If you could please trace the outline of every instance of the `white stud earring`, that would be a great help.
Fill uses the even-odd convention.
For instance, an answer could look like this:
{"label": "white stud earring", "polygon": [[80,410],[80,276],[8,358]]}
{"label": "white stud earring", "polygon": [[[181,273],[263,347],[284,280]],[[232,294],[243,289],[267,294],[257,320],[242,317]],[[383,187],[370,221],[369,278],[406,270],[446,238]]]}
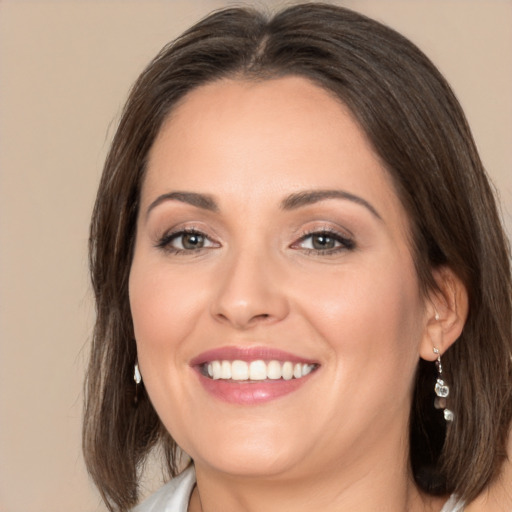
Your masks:
{"label": "white stud earring", "polygon": [[135,363],[134,368],[134,380],[137,385],[141,383],[142,379],[141,375],[139,370],[138,363]]}
{"label": "white stud earring", "polygon": [[133,402],[134,406],[138,406],[139,396],[138,398],[139,390],[139,386],[142,381],[142,377],[138,366],[138,362],[136,362],[134,366],[134,373],[133,377],[135,382],[135,392]]}
{"label": "white stud earring", "polygon": [[436,397],[434,403],[435,409],[443,409],[444,418],[448,422],[454,421],[454,414],[451,410],[447,408],[447,398],[449,395],[449,387],[443,379],[443,367],[442,367],[440,351],[434,346],[433,351],[437,356],[437,360],[435,363],[438,373],[435,386],[435,391]]}

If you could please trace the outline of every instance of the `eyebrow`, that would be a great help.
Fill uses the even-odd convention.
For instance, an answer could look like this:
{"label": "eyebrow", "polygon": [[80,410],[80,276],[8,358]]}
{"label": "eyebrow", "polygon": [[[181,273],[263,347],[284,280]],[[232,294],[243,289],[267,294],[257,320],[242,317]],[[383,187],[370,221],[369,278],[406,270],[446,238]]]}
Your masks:
{"label": "eyebrow", "polygon": [[191,192],[170,192],[159,196],[148,206],[146,213],[146,218],[148,217],[150,212],[157,206],[166,201],[171,201],[173,200],[181,202],[206,210],[214,212],[218,212],[219,208],[214,199],[208,195]]}
{"label": "eyebrow", "polygon": [[371,212],[374,216],[380,220],[382,220],[381,216],[375,208],[366,200],[358,196],[342,190],[313,190],[309,191],[304,191],[292,194],[283,200],[280,207],[284,210],[292,210],[328,199],[341,199],[350,201],[362,206]]}
{"label": "eyebrow", "polygon": [[[376,209],[366,200],[358,196],[342,190],[311,190],[309,191],[303,191],[289,195],[282,201],[280,207],[284,210],[293,210],[325,200],[332,199],[339,199],[351,201],[366,208],[378,219],[382,221],[382,218]],[[168,201],[179,201],[208,211],[219,212],[219,208],[213,197],[209,195],[191,192],[171,192],[158,196],[148,207],[146,213],[146,219],[153,209],[162,203]]]}

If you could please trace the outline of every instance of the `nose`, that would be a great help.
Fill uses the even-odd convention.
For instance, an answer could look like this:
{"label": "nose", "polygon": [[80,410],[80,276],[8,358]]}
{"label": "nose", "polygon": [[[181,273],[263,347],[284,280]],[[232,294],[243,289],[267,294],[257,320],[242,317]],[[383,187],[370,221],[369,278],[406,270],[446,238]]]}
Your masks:
{"label": "nose", "polygon": [[272,259],[260,253],[246,253],[237,255],[225,262],[225,268],[218,274],[218,285],[212,305],[211,313],[217,321],[230,325],[239,330],[246,330],[262,324],[271,324],[283,320],[289,313],[289,306],[282,277],[283,273]]}

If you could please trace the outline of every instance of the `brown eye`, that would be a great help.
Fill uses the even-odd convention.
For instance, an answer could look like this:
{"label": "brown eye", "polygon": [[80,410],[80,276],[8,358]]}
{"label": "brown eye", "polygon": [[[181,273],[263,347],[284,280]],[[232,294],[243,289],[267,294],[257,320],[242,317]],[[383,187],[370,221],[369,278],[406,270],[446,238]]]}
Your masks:
{"label": "brown eye", "polygon": [[332,254],[341,251],[354,249],[355,245],[354,241],[337,233],[328,231],[318,231],[304,236],[295,244],[291,247],[303,249],[307,251],[312,251],[318,254]]}
{"label": "brown eye", "polygon": [[319,234],[315,234],[311,236],[311,244],[313,249],[318,250],[334,249],[336,246],[336,240],[332,237],[327,234],[321,233]]}
{"label": "brown eye", "polygon": [[220,245],[216,242],[212,241],[206,234],[193,230],[184,230],[165,235],[158,243],[156,246],[167,251],[178,253],[190,253],[195,251],[199,251],[203,249],[214,248]]}
{"label": "brown eye", "polygon": [[203,235],[196,233],[184,233],[179,237],[177,237],[176,242],[181,239],[181,245],[183,249],[188,250],[193,250],[203,248],[205,244],[205,238]]}

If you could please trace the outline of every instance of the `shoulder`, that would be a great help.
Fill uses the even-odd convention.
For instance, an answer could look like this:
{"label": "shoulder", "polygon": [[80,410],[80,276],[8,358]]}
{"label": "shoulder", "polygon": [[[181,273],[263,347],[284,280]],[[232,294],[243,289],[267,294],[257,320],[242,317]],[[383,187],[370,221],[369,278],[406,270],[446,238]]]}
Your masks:
{"label": "shoulder", "polygon": [[145,500],[134,508],[131,512],[187,512],[188,504],[192,490],[195,484],[195,476],[194,467],[190,466],[178,476],[174,478]]}

